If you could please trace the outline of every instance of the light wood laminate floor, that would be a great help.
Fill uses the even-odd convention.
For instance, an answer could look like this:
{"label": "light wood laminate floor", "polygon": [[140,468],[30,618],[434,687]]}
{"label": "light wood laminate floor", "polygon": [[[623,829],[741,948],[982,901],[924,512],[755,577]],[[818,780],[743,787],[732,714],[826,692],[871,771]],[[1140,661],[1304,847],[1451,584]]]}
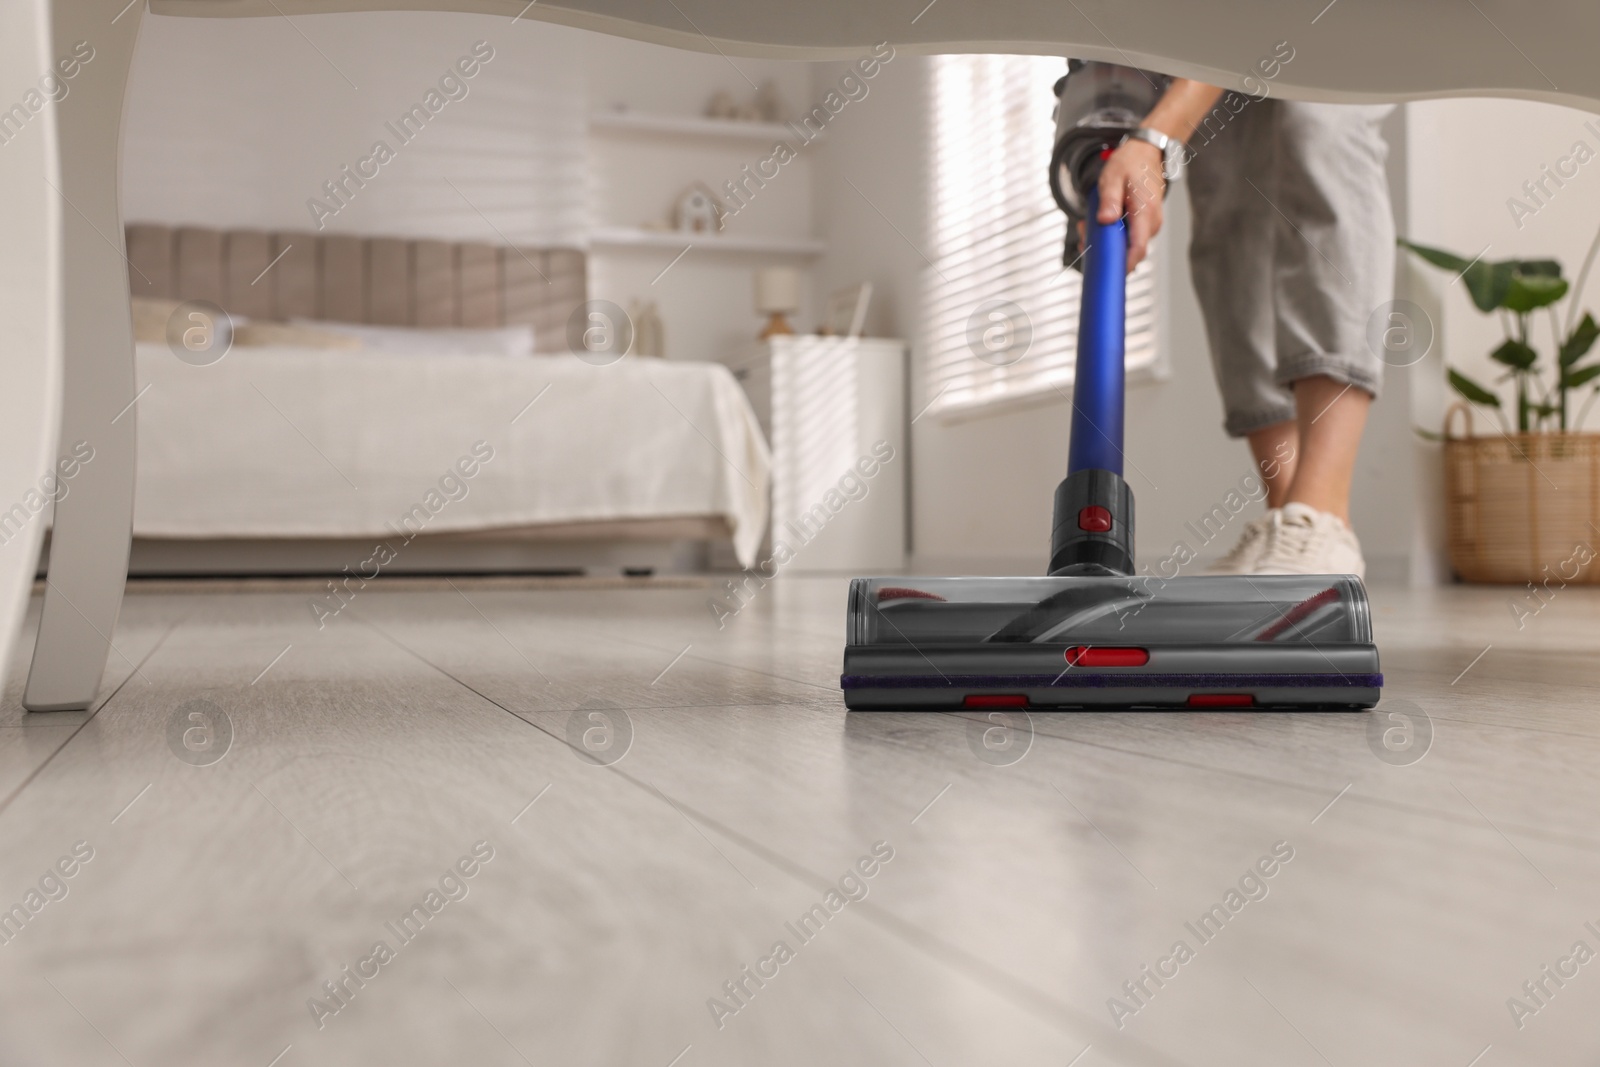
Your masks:
{"label": "light wood laminate floor", "polygon": [[[838,695],[844,582],[787,578],[718,630],[703,588],[543,588],[469,581],[371,586],[319,630],[306,585],[132,591],[97,708],[87,713],[26,715],[18,700],[29,648],[18,648],[0,714],[0,910],[0,980],[0,1065],[189,1065],[931,1065],[1593,1065],[1600,1042],[1600,591],[1567,589],[1518,628],[1515,589],[1373,590],[1388,702],[1432,742],[1396,755],[1372,738],[1393,720],[1366,714],[1036,714],[1010,750],[984,748],[980,715],[846,714]],[[408,940],[396,929],[415,904],[423,909]]]}

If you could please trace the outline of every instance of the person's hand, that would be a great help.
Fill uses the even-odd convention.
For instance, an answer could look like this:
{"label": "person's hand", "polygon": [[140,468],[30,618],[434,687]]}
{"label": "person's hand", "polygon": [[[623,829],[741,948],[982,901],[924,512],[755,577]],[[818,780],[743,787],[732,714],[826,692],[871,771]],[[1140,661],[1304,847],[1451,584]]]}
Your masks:
{"label": "person's hand", "polygon": [[1103,224],[1113,223],[1126,214],[1128,222],[1129,245],[1126,268],[1131,272],[1147,255],[1150,242],[1160,230],[1163,222],[1163,200],[1165,185],[1162,151],[1142,140],[1129,140],[1114,151],[1106,161],[1098,183],[1099,201],[1098,221]]}

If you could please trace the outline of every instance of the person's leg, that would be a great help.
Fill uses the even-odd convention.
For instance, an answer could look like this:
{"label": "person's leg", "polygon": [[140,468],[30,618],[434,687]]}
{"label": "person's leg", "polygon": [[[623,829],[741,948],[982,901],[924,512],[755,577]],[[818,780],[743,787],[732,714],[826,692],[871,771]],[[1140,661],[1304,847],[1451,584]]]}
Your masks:
{"label": "person's leg", "polygon": [[1352,478],[1364,425],[1373,397],[1367,391],[1328,375],[1312,375],[1294,382],[1293,391],[1298,416],[1293,428],[1297,457],[1280,509],[1273,512],[1261,552],[1254,558],[1252,574],[1365,574],[1365,564],[1360,545],[1349,523],[1349,504]]}
{"label": "person's leg", "polygon": [[1295,480],[1300,450],[1300,431],[1298,419],[1274,423],[1249,433],[1247,439],[1258,474],[1266,489],[1266,506],[1270,509],[1281,508],[1290,498],[1291,487]]}
{"label": "person's leg", "polygon": [[1382,363],[1367,341],[1367,322],[1393,296],[1395,231],[1384,163],[1388,149],[1378,128],[1391,107],[1284,102],[1278,113],[1275,196],[1259,208],[1276,219],[1275,256],[1278,266],[1275,287],[1277,381],[1293,390],[1299,441],[1298,463],[1285,499],[1349,521],[1350,485],[1368,408],[1380,390]]}
{"label": "person's leg", "polygon": [[[1274,380],[1278,362],[1274,348],[1273,261],[1276,236],[1272,218],[1262,213],[1247,178],[1262,186],[1270,185],[1275,110],[1280,102],[1228,93],[1194,133],[1185,175],[1192,211],[1192,233],[1189,252],[1192,280],[1205,323],[1209,351],[1225,414],[1224,430],[1230,437],[1251,437],[1259,433],[1271,433],[1271,446],[1277,446],[1278,427],[1292,426],[1296,413],[1288,389]],[[1274,454],[1271,447],[1258,460]]]}
{"label": "person's leg", "polygon": [[1284,488],[1283,503],[1296,502],[1335,516],[1348,525],[1351,484],[1362,433],[1373,396],[1364,390],[1323,374],[1296,381],[1293,390],[1298,419],[1293,425],[1298,435],[1300,459],[1291,472],[1291,480]]}
{"label": "person's leg", "polygon": [[1191,275],[1206,326],[1209,351],[1225,413],[1224,429],[1230,436],[1247,438],[1268,512],[1243,523],[1230,550],[1207,569],[1214,574],[1252,573],[1266,548],[1272,517],[1285,498],[1294,472],[1298,448],[1294,406],[1289,391],[1275,380],[1276,361],[1273,293],[1275,228],[1272,219],[1262,213],[1249,181],[1271,188],[1275,101],[1254,99],[1230,92],[1195,132],[1185,178],[1192,208]]}
{"label": "person's leg", "polygon": [[1275,115],[1272,185],[1258,189],[1258,210],[1274,220],[1276,382],[1293,390],[1296,413],[1297,458],[1291,481],[1255,573],[1365,573],[1359,541],[1349,526],[1350,490],[1367,410],[1379,389],[1382,362],[1366,341],[1366,323],[1393,296],[1394,228],[1384,164],[1387,150],[1378,128],[1389,107],[1283,102]]}

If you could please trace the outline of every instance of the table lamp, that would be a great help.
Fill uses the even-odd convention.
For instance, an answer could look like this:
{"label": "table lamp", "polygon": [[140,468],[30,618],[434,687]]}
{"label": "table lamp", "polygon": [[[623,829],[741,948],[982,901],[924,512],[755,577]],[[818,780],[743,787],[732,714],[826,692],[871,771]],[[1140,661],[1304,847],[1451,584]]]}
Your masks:
{"label": "table lamp", "polygon": [[776,335],[794,334],[795,330],[785,316],[799,310],[801,280],[800,271],[790,267],[770,267],[758,270],[755,275],[755,307],[758,312],[770,316],[758,336],[762,341]]}

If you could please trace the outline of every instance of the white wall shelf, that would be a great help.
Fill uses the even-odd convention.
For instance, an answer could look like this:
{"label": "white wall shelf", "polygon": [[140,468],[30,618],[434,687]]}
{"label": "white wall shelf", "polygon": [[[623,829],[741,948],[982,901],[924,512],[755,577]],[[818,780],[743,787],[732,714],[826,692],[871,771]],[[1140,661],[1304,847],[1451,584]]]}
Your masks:
{"label": "white wall shelf", "polygon": [[628,111],[624,112],[598,112],[590,115],[590,130],[597,132],[630,133],[679,137],[689,136],[769,142],[775,140],[794,141],[798,135],[785,124],[685,116],[673,116]]}
{"label": "white wall shelf", "polygon": [[709,250],[721,252],[752,253],[814,257],[822,254],[827,246],[819,239],[694,233],[627,227],[600,227],[591,232],[590,241],[592,250],[642,250],[665,249],[680,251],[691,244],[695,251]]}

